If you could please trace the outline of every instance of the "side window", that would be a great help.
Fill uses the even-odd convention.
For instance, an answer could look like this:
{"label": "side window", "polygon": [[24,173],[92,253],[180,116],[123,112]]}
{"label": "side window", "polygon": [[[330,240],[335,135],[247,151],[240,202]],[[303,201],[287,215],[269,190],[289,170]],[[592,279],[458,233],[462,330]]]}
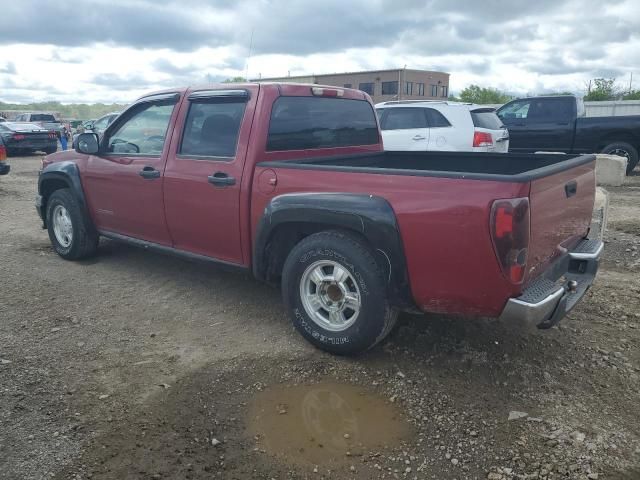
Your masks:
{"label": "side window", "polygon": [[383,120],[382,125],[382,130],[397,130],[408,129],[427,128],[427,122],[422,108],[390,108],[386,110],[386,115]]}
{"label": "side window", "polygon": [[175,99],[154,103],[142,103],[135,107],[126,115],[126,119],[112,132],[107,141],[107,151],[111,153],[132,155],[150,155],[159,156],[162,152],[171,115],[175,104]]}
{"label": "side window", "polygon": [[513,103],[501,109],[499,113],[500,118],[507,122],[519,119],[524,119],[528,118],[531,103],[528,99],[523,101],[513,102]]}
{"label": "side window", "polygon": [[231,158],[235,157],[239,132],[247,102],[243,99],[222,99],[208,100],[205,99],[191,102],[185,124],[182,142],[178,154],[185,156],[210,157],[218,157]]}
{"label": "side window", "polygon": [[451,125],[450,123],[442,113],[434,109],[430,108],[425,108],[424,110],[428,120],[429,127],[432,128],[450,127]]}

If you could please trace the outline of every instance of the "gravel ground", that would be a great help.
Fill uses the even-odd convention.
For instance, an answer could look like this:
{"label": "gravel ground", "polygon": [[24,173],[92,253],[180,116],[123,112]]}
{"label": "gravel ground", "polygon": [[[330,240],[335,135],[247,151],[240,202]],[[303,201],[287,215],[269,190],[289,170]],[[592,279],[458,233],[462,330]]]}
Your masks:
{"label": "gravel ground", "polygon": [[[596,286],[560,327],[542,333],[492,321],[405,316],[389,340],[365,356],[354,359],[334,358],[310,347],[295,332],[285,317],[278,291],[245,277],[103,240],[97,258],[77,263],[65,262],[52,252],[46,232],[41,229],[33,206],[39,158],[13,157],[11,175],[0,178],[0,263],[0,479],[334,478],[467,479],[640,479],[640,175],[632,176],[624,187],[611,189],[610,229],[606,237],[606,253]],[[284,421],[307,426],[291,433],[316,449],[328,448],[317,438],[332,438],[330,455],[290,448],[279,453],[256,422],[262,398],[274,398],[275,388],[283,389],[283,403],[276,406]],[[392,438],[358,439],[357,432],[375,431],[366,423],[387,421],[390,414],[401,424]],[[292,387],[316,385],[334,400],[319,406]],[[330,389],[335,384],[357,388],[356,401]],[[300,423],[286,416],[307,415]],[[307,459],[327,458],[327,462],[311,463]]]}

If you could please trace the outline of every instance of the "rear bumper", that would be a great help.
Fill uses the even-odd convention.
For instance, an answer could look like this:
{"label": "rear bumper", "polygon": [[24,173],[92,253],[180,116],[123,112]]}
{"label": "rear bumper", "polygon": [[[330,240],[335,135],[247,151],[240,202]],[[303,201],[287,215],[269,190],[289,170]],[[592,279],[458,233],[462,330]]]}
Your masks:
{"label": "rear bumper", "polygon": [[591,240],[585,239],[561,259],[554,268],[544,274],[529,285],[520,297],[509,299],[500,317],[501,320],[512,322],[522,322],[533,325],[543,329],[552,327],[560,321],[582,298],[594,281],[599,265],[599,260],[603,250],[603,243],[598,240]]}
{"label": "rear bumper", "polygon": [[2,161],[0,161],[0,176],[8,174],[10,171],[10,165]]}
{"label": "rear bumper", "polygon": [[6,148],[14,151],[21,150],[41,150],[43,149],[57,147],[57,139],[24,139],[26,140],[12,141],[8,141],[6,144]]}

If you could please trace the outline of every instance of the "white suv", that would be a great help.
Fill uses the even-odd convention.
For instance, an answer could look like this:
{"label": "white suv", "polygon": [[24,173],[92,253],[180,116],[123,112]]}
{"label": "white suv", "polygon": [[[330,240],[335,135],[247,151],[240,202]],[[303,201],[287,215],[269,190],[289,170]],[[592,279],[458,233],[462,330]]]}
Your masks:
{"label": "white suv", "polygon": [[398,151],[470,151],[507,153],[509,145],[509,133],[496,113],[496,109],[475,104],[443,101],[406,100],[408,101],[391,101],[377,104],[376,109],[380,122],[385,150]]}

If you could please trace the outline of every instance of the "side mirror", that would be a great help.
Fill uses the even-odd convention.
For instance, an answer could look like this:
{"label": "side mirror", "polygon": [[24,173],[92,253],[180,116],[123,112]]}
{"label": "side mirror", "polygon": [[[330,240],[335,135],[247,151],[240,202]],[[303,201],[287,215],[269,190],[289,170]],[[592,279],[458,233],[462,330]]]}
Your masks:
{"label": "side mirror", "polygon": [[76,151],[80,153],[93,155],[98,153],[99,149],[98,136],[93,133],[83,133],[78,136],[76,145]]}

